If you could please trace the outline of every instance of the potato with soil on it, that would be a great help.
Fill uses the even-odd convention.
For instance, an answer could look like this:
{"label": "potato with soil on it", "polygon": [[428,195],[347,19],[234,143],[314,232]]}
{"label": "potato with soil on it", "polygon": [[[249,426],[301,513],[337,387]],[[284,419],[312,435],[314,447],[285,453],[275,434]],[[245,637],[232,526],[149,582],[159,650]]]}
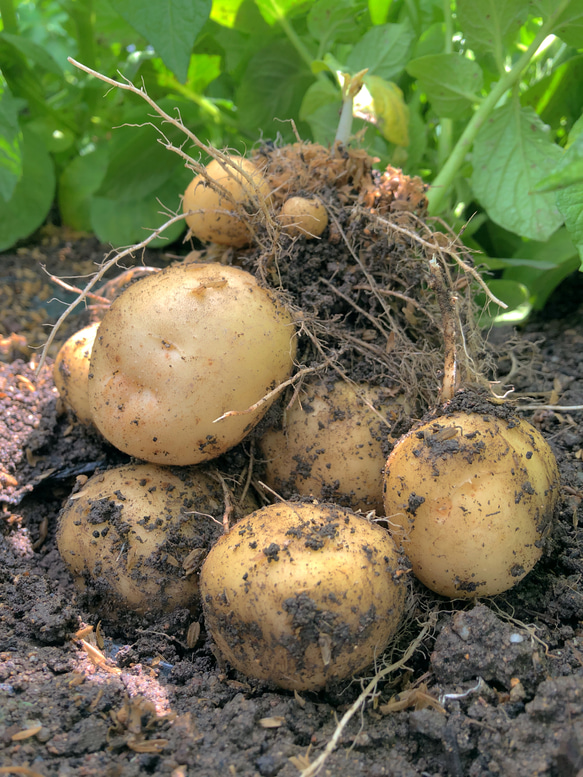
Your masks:
{"label": "potato with soil on it", "polygon": [[57,537],[58,550],[79,586],[98,596],[101,611],[109,610],[108,615],[123,614],[127,609],[141,614],[166,612],[182,606],[196,611],[199,606],[197,571],[209,548],[221,532],[221,526],[213,520],[213,516],[220,522],[224,508],[223,490],[218,480],[203,471],[185,470],[179,473],[151,464],[129,464],[95,475],[70,497],[60,516]]}
{"label": "potato with soil on it", "polygon": [[[99,328],[92,354],[89,393],[94,423],[109,442],[132,456],[157,463],[188,465],[214,458],[239,443],[261,418],[271,403],[259,401],[292,373],[296,345],[295,326],[287,309],[273,293],[261,287],[252,275],[236,267],[213,264],[193,264],[172,267],[142,279],[125,290],[108,309]],[[240,413],[214,422],[230,410]],[[260,405],[251,412],[245,412],[258,401]]]}
{"label": "potato with soil on it", "polygon": [[272,504],[246,517],[219,539],[207,556],[201,571],[201,593],[206,626],[224,657],[238,670],[248,675],[287,689],[314,690],[351,676],[378,659],[396,631],[405,606],[406,587],[399,572],[399,554],[388,532],[364,517],[334,505],[313,503]]}
{"label": "potato with soil on it", "polygon": [[89,425],[92,421],[92,414],[88,396],[88,379],[91,354],[99,322],[97,322],[78,331],[65,342],[58,352],[53,368],[53,378],[60,396],[64,403],[76,416],[81,423]]}
{"label": "potato with soil on it", "polygon": [[294,196],[287,199],[282,206],[280,214],[280,221],[284,227],[284,231],[291,236],[303,236],[309,239],[321,236],[328,224],[328,215],[325,207],[318,197],[306,197]]}
{"label": "potato with soil on it", "polygon": [[466,598],[498,594],[514,586],[531,570],[542,554],[544,540],[549,533],[559,490],[559,478],[556,460],[548,444],[532,425],[493,406],[492,412],[453,412],[418,426],[399,441],[387,461],[385,479],[385,512],[393,535],[411,561],[413,572],[428,588],[445,596]]}
{"label": "potato with soil on it", "polygon": [[[249,221],[245,219],[245,213],[252,207],[254,202],[259,203],[269,197],[270,189],[259,168],[252,162],[242,157],[230,157],[229,163],[212,160],[205,169],[206,175],[200,174],[195,177],[186,189],[183,200],[183,212],[188,214],[186,221],[193,235],[203,242],[212,242],[237,248],[247,245],[252,239],[252,234],[249,228]],[[214,189],[211,181],[217,185]]]}
{"label": "potato with soil on it", "polygon": [[391,398],[388,391],[363,385],[353,385],[339,380],[329,388],[323,381],[306,385],[292,406],[285,413],[281,430],[269,430],[261,437],[259,445],[266,467],[265,482],[282,497],[289,498],[293,495],[308,496],[367,512],[374,509],[378,515],[383,514],[383,472],[387,451],[386,446],[390,429],[398,416],[405,411],[404,405]]}

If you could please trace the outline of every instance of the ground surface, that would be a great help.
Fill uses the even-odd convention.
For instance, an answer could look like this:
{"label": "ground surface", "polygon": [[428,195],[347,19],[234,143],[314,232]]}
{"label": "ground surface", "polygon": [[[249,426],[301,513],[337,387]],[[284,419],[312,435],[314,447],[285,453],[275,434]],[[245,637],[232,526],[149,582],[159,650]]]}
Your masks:
{"label": "ground surface", "polygon": [[[79,476],[121,460],[121,456],[60,412],[49,369],[36,378],[21,340],[7,335],[20,332],[30,344],[41,339],[43,320],[56,314],[47,306],[53,290],[22,285],[37,282],[39,260],[57,273],[77,251],[88,257],[88,266],[102,255],[94,243],[48,241],[33,252],[1,257],[0,335],[4,354],[0,375],[0,773],[123,777],[142,774],[259,777],[294,777],[319,755],[362,688],[358,680],[317,694],[278,692],[249,680],[218,662],[203,629],[194,647],[187,644],[191,613],[181,610],[158,622],[112,622],[90,609],[91,601],[78,596],[57,552],[54,537],[58,511]],[[445,600],[417,587],[413,622],[391,657],[395,661],[433,612],[434,624],[406,667],[381,682],[376,699],[352,717],[320,773],[332,777],[485,776],[494,775],[574,777],[583,771],[583,540],[577,517],[583,491],[583,415],[582,411],[526,410],[522,414],[539,427],[558,457],[563,486],[551,542],[536,569],[509,593],[475,603]],[[540,342],[540,357],[532,371],[513,375],[516,391],[554,405],[583,405],[583,311],[581,278],[571,278],[555,294],[544,315],[534,319],[520,335],[523,340]],[[105,665],[72,636],[82,624],[96,625],[103,618]]]}

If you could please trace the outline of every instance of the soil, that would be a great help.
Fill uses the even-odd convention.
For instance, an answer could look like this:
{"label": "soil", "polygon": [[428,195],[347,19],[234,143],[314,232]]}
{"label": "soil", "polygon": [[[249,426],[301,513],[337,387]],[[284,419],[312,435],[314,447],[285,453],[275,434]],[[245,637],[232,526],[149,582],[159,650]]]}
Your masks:
{"label": "soil", "polygon": [[[88,429],[73,421],[59,404],[49,365],[36,377],[27,343],[40,343],[43,323],[56,317],[48,302],[55,288],[31,288],[27,304],[25,282],[38,283],[40,259],[61,276],[74,257],[85,257],[92,270],[104,251],[92,239],[49,237],[35,248],[0,257],[3,280],[0,317],[4,361],[0,363],[0,582],[0,774],[129,777],[133,775],[295,777],[322,753],[344,715],[362,691],[363,677],[314,693],[280,691],[242,676],[221,662],[203,628],[183,609],[157,619],[112,620],[92,606],[91,597],[78,592],[55,547],[57,514],[79,477],[127,460]],[[373,697],[352,716],[319,773],[330,777],[493,776],[497,775],[571,777],[583,774],[583,557],[578,511],[583,495],[583,415],[580,410],[530,409],[517,411],[540,429],[557,456],[563,484],[551,539],[535,569],[511,591],[490,599],[467,601],[439,598],[415,582],[408,624],[378,667],[397,660],[426,623],[428,631],[407,664],[381,680]],[[531,406],[535,401],[564,406],[583,406],[583,330],[582,279],[570,277],[555,293],[545,309],[517,334],[525,353],[538,342],[538,356],[512,376],[519,405]],[[492,339],[504,344],[513,333],[494,329]],[[84,312],[71,326],[83,327],[89,314]],[[501,374],[510,372],[511,362],[499,363]]]}

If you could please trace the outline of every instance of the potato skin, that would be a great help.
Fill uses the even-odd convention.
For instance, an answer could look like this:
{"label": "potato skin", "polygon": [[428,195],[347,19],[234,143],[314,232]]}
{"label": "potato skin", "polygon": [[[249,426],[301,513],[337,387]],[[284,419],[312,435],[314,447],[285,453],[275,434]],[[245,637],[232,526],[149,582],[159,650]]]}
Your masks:
{"label": "potato skin", "polygon": [[[383,470],[387,455],[383,445],[388,435],[390,422],[401,408],[385,399],[381,390],[360,386],[356,389],[343,381],[338,381],[329,388],[323,383],[309,384],[293,405],[286,412],[282,430],[268,430],[259,441],[266,468],[265,482],[285,499],[295,494],[303,496],[312,495],[318,499],[367,512],[374,509],[380,516],[383,512]],[[378,416],[358,395],[366,398],[378,411]],[[383,424],[382,417],[388,420]]]}
{"label": "potato skin", "polygon": [[352,512],[333,505],[314,503],[309,504],[291,503],[271,505],[253,513],[238,523],[213,546],[201,570],[201,593],[206,625],[224,657],[241,672],[287,689],[313,690],[347,677],[369,665],[380,655],[395,632],[404,608],[406,587],[398,573],[399,555],[389,533],[381,527]]}
{"label": "potato skin", "polygon": [[97,322],[78,331],[65,342],[58,352],[53,368],[53,378],[61,398],[67,407],[72,410],[81,423],[89,425],[92,421],[92,413],[88,395],[88,378],[91,354],[99,322]]}
{"label": "potato skin", "polygon": [[316,197],[309,198],[294,196],[287,199],[282,206],[280,214],[280,220],[287,234],[294,236],[301,235],[309,239],[321,236],[328,224],[328,214],[320,199]]}
{"label": "potato skin", "polygon": [[210,518],[200,514],[213,515],[220,521],[223,510],[222,488],[211,476],[201,471],[183,471],[179,473],[151,464],[130,464],[108,470],[89,479],[82,489],[70,497],[60,515],[57,537],[58,549],[65,563],[79,584],[102,596],[101,610],[106,616],[120,614],[127,610],[142,614],[156,614],[172,610],[179,606],[199,610],[198,574],[186,575],[183,562],[194,549],[200,549],[200,562],[222,528]]}
{"label": "potato skin", "polygon": [[190,264],[170,268],[142,279],[131,286],[116,299],[106,313],[100,326],[92,353],[89,392],[94,422],[106,439],[121,450],[141,459],[163,464],[190,465],[214,458],[240,442],[266,412],[270,403],[265,403],[253,412],[212,422],[229,410],[246,410],[291,373],[296,344],[295,327],[289,313],[273,294],[260,287],[252,275],[239,268],[217,264]]}
{"label": "potato skin", "polygon": [[387,461],[385,476],[385,512],[396,540],[401,542],[417,578],[430,589],[445,596],[466,598],[495,595],[512,587],[530,571],[542,554],[542,541],[549,534],[559,489],[559,475],[555,457],[541,434],[527,422],[516,418],[504,419],[492,414],[454,412],[421,425],[399,441]]}
{"label": "potato skin", "polygon": [[270,192],[269,187],[261,172],[253,162],[242,157],[230,157],[237,167],[251,177],[256,188],[254,191],[242,174],[235,168],[227,165],[226,169],[216,160],[212,160],[206,167],[207,175],[230,193],[232,199],[225,197],[220,191],[214,190],[202,174],[195,177],[186,189],[183,200],[183,212],[193,211],[185,220],[194,235],[203,242],[212,242],[239,248],[251,242],[252,236],[247,224],[237,211],[237,204],[245,205],[251,203],[253,197],[268,197]]}

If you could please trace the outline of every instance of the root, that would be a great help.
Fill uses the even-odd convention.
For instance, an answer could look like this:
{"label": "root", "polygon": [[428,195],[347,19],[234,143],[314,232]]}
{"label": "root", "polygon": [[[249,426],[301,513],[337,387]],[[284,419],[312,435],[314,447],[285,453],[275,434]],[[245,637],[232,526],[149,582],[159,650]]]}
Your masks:
{"label": "root", "polygon": [[315,777],[321,770],[326,761],[337,745],[344,729],[355,714],[361,710],[369,699],[374,697],[379,682],[390,674],[405,666],[409,660],[420,646],[427,635],[434,628],[436,615],[431,615],[429,619],[423,626],[419,634],[410,644],[401,659],[385,667],[377,673],[366,686],[356,700],[346,712],[338,723],[333,735],[318,758],[305,769],[301,771],[300,777]]}

